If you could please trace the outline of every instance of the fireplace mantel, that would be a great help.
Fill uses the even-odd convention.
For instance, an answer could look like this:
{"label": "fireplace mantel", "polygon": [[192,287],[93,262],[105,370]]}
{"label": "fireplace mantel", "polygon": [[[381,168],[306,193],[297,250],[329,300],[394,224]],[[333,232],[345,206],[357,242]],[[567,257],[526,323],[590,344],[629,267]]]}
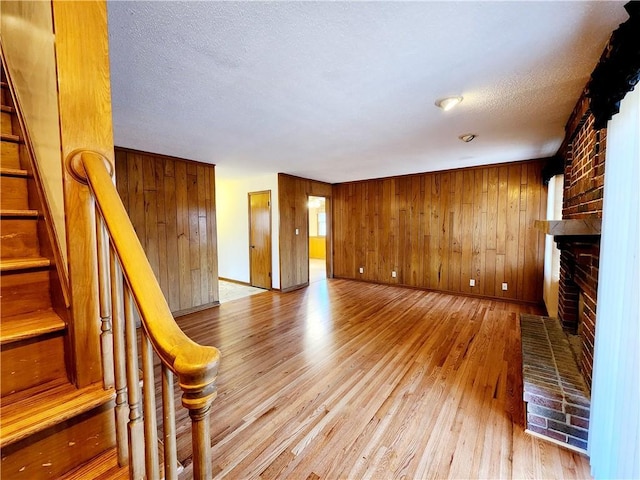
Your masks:
{"label": "fireplace mantel", "polygon": [[584,240],[584,237],[600,237],[602,219],[597,217],[588,217],[590,218],[559,220],[536,220],[534,224],[535,228],[545,233],[554,236],[555,242],[570,242],[572,237],[579,237],[575,240]]}

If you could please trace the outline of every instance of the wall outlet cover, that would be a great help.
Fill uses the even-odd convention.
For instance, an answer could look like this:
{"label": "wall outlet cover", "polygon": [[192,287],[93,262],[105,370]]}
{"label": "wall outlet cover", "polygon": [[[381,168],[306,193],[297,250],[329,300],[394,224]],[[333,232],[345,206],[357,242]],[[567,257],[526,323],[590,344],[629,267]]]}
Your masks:
{"label": "wall outlet cover", "polygon": [[503,284],[502,282],[502,289],[503,291],[507,291],[508,289],[508,285],[505,281]]}
{"label": "wall outlet cover", "polygon": [[475,285],[475,279],[470,279],[469,284],[469,286],[474,287]]}
{"label": "wall outlet cover", "polygon": [[391,276],[393,277],[391,278],[395,278],[397,277],[397,273],[396,271],[392,271]]}
{"label": "wall outlet cover", "polygon": [[364,273],[364,268],[362,267],[359,268],[359,273],[362,273],[360,274]]}

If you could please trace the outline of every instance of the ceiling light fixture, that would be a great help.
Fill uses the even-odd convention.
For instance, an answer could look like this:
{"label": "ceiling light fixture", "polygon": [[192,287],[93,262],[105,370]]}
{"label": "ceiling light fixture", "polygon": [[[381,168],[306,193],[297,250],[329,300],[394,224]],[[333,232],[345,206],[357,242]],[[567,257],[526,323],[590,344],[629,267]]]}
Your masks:
{"label": "ceiling light fixture", "polygon": [[477,135],[470,133],[468,134],[464,134],[459,136],[458,138],[462,141],[468,143],[475,139]]}
{"label": "ceiling light fixture", "polygon": [[463,98],[462,96],[457,96],[453,97],[448,97],[440,99],[435,102],[435,105],[445,111],[449,111],[450,110],[457,105],[462,102]]}

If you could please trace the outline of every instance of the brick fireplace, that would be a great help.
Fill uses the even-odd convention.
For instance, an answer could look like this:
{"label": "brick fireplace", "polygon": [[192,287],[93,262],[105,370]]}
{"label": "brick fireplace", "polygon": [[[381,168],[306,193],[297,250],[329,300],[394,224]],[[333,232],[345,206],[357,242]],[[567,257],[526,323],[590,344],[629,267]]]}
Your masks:
{"label": "brick fireplace", "polygon": [[526,431],[583,453],[587,450],[596,319],[597,295],[604,179],[604,159],[606,131],[594,129],[594,119],[588,107],[588,102],[583,94],[567,124],[565,140],[554,161],[550,164],[548,174],[564,173],[562,220],[540,221],[536,226],[553,237],[560,250],[560,270],[558,290],[558,319],[528,315],[521,315],[521,326],[523,357],[523,396],[526,406]]}
{"label": "brick fireplace", "polygon": [[[580,335],[581,343],[581,352],[578,360],[581,372],[590,389],[592,379],[597,297],[597,290],[600,244],[599,236],[572,236],[564,237],[557,243],[561,251],[560,262],[559,296],[558,315],[564,328],[569,331]],[[564,183],[563,220],[602,218],[606,140],[606,129],[595,130],[594,125],[594,118],[588,108],[588,100],[582,95],[567,125],[565,141],[559,153],[564,161]]]}

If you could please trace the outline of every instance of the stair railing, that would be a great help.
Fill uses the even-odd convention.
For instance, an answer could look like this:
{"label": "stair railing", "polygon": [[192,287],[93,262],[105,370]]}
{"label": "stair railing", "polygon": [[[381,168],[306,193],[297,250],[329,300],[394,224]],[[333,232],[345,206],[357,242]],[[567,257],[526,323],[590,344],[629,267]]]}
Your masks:
{"label": "stair railing", "polygon": [[[192,425],[193,473],[195,479],[212,478],[212,466],[209,418],[212,403],[216,396],[215,383],[220,355],[216,348],[199,345],[188,338],[176,324],[144,251],[113,183],[111,163],[99,153],[88,151],[76,151],[68,156],[67,167],[76,180],[88,185],[95,206],[98,270],[98,283],[101,324],[101,341],[105,388],[116,388],[115,412],[118,459],[121,466],[129,465],[131,479],[159,479],[158,439],[154,369],[154,352],[160,360],[161,370],[163,430],[164,478],[168,480],[177,479],[177,454],[173,375],[177,375],[182,394],[182,405],[188,410]],[[141,324],[140,335],[142,370],[139,369],[138,332],[136,325],[138,316]]]}

